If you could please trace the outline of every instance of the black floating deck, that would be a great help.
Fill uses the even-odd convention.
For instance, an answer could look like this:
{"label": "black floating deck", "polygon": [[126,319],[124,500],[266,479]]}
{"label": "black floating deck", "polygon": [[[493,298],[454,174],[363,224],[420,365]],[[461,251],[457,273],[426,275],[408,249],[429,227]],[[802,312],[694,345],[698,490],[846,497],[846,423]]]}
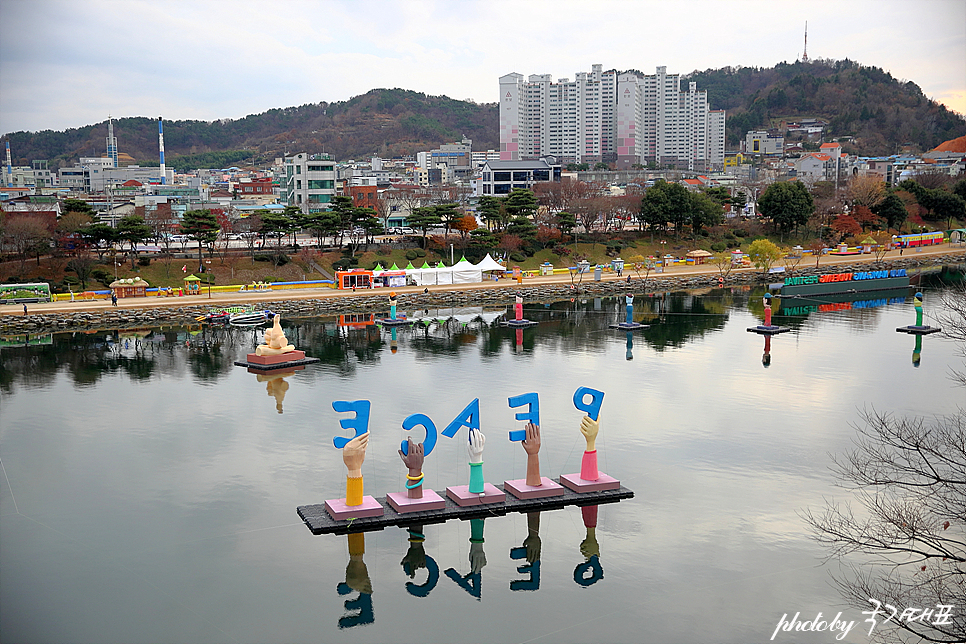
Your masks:
{"label": "black floating deck", "polygon": [[531,326],[535,326],[539,324],[538,322],[524,319],[520,320],[514,320],[503,321],[499,324],[504,327],[515,328],[526,328]]}
{"label": "black floating deck", "polygon": [[[333,520],[326,511],[324,504],[304,505],[297,508],[298,513],[313,534],[342,534],[380,530],[389,526],[399,526],[442,523],[452,519],[469,519],[502,516],[510,512],[525,513],[559,509],[570,505],[585,506],[612,503],[635,496],[632,491],[623,486],[617,489],[597,492],[577,493],[564,487],[564,495],[534,499],[522,500],[507,492],[505,502],[461,507],[446,495],[445,490],[438,494],[447,501],[444,509],[404,513],[397,513],[382,496],[376,500],[384,507],[384,516],[341,521]],[[503,490],[503,485],[497,485],[499,489]]]}
{"label": "black floating deck", "polygon": [[625,322],[620,322],[622,323],[608,325],[610,329],[613,329],[627,331],[641,330],[648,329],[650,325],[646,325],[638,323],[633,323],[629,324]]}
{"label": "black floating deck", "polygon": [[762,335],[773,335],[791,331],[790,327],[770,326],[759,325],[754,327],[749,327],[745,330]]}
{"label": "black floating deck", "polygon": [[943,329],[937,327],[909,325],[904,327],[898,327],[895,331],[916,335],[926,335],[939,332]]}
{"label": "black floating deck", "polygon": [[235,361],[234,366],[242,366],[261,371],[273,371],[321,362],[319,358],[309,357],[300,360],[283,362],[275,364],[258,364],[245,361]]}

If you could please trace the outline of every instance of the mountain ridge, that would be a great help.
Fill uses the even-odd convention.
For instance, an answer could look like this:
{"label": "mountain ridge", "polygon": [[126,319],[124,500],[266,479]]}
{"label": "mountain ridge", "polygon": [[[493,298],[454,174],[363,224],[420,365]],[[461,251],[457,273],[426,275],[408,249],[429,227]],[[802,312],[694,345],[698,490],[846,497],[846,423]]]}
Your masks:
{"label": "mountain ridge", "polygon": [[[396,88],[378,88],[345,101],[313,103],[274,109],[240,118],[211,121],[173,120],[164,122],[167,165],[177,168],[208,167],[270,162],[273,158],[295,152],[327,152],[338,160],[409,155],[468,137],[476,150],[499,149],[499,103],[480,104]],[[775,127],[791,117],[811,116],[828,121],[827,137],[854,137],[854,142],[844,146],[846,151],[872,156],[892,153],[898,144],[910,144],[924,151],[966,134],[966,119],[927,97],[913,81],[899,81],[881,69],[846,60],[779,63],[770,68],[726,67],[682,74],[682,81],[695,81],[699,90],[707,90],[710,108],[727,110],[727,147],[732,150],[748,130]],[[61,131],[15,132],[2,136],[9,141],[16,164],[27,165],[31,159],[48,159],[51,169],[71,165],[81,156],[104,156],[107,126],[105,122]],[[128,153],[142,165],[157,165],[158,150],[156,117],[125,117],[113,121],[120,151]]]}

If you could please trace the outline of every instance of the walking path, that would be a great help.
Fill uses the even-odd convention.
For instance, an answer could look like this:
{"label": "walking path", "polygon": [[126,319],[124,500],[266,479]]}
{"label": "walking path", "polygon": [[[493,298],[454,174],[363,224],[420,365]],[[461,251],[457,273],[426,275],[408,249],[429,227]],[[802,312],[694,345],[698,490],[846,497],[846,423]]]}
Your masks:
{"label": "walking path", "polygon": [[[214,307],[284,300],[366,297],[385,291],[385,289],[352,291],[327,288],[250,292],[211,293],[210,297],[202,290],[202,296],[125,298],[118,300],[117,309],[138,309],[208,305]],[[114,310],[110,299],[102,300],[65,301],[28,304],[28,313],[33,314]],[[400,294],[422,292],[425,287],[431,292],[503,288],[517,284],[511,277],[496,281],[489,280],[478,283],[422,287],[412,286],[393,288]],[[961,253],[966,262],[966,246],[942,244],[920,250],[906,249],[901,258],[905,260],[916,258],[926,259],[937,256]],[[649,277],[685,277],[699,275],[715,275],[719,272],[713,265],[671,266],[659,274],[652,271]],[[823,256],[819,259],[820,267],[875,261],[875,255]],[[523,286],[554,285],[569,285],[572,279],[569,275],[525,277]],[[0,307],[0,316],[23,316],[23,305],[17,304]],[[602,276],[603,281],[622,281],[629,275],[636,281],[636,272],[626,269],[623,278],[608,272]],[[814,268],[814,258],[806,256],[795,270]],[[881,261],[900,260],[900,251],[889,251]],[[758,269],[754,268],[733,269],[731,275],[755,273]],[[583,276],[584,283],[593,280],[593,272]]]}

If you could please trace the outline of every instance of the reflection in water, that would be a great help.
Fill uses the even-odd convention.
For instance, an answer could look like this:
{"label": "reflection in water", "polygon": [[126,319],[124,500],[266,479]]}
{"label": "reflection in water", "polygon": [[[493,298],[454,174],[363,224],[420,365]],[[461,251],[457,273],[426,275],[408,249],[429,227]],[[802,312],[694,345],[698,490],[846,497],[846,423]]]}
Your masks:
{"label": "reflection in water", "polygon": [[305,366],[299,366],[275,371],[266,372],[261,370],[249,368],[247,372],[256,374],[257,381],[266,383],[266,391],[267,395],[275,399],[277,413],[283,414],[283,402],[290,385],[284,378],[293,375],[298,371],[303,370]]}
{"label": "reflection in water", "polygon": [[598,506],[594,505],[581,507],[582,518],[586,531],[585,539],[580,543],[580,553],[587,558],[585,562],[578,564],[574,571],[574,581],[582,587],[588,587],[603,579],[603,570],[599,561],[600,551],[596,536]]}
{"label": "reflection in water", "polygon": [[517,567],[517,573],[528,574],[530,578],[510,581],[509,587],[513,591],[537,591],[540,586],[540,571],[541,541],[539,534],[540,520],[540,512],[536,512],[527,514],[528,535],[521,546],[510,549],[510,558],[514,560],[526,559],[527,563]]}
{"label": "reflection in water", "polygon": [[465,575],[461,576],[454,568],[450,568],[445,571],[446,576],[477,600],[481,600],[482,586],[481,570],[487,563],[483,548],[484,540],[484,518],[470,519],[471,533],[469,555],[470,571]]}
{"label": "reflection in water", "polygon": [[625,357],[627,361],[633,360],[633,332],[629,331],[626,334],[626,352]]}
{"label": "reflection in water", "polygon": [[762,358],[762,363],[765,368],[769,367],[771,363],[771,343],[772,335],[764,335],[764,350]]}
{"label": "reflection in water", "polygon": [[400,563],[404,571],[413,580],[418,570],[425,568],[428,572],[427,580],[422,584],[416,584],[410,581],[405,586],[408,593],[413,596],[422,598],[427,597],[436,586],[439,579],[439,567],[435,560],[426,554],[423,546],[425,539],[422,525],[412,525],[408,530],[409,549]]}
{"label": "reflection in water", "polygon": [[914,349],[912,355],[912,362],[913,366],[917,368],[920,367],[921,360],[922,340],[922,335],[915,335],[915,344]]}
{"label": "reflection in water", "polygon": [[[347,534],[349,554],[349,560],[345,575],[345,582],[338,584],[337,591],[340,596],[347,595],[354,591],[360,594],[354,599],[348,599],[343,603],[347,613],[339,619],[338,625],[341,630],[375,622],[372,600],[372,586],[368,571],[363,559],[365,551],[365,539],[363,533]],[[348,611],[359,610],[357,614],[349,614]]]}

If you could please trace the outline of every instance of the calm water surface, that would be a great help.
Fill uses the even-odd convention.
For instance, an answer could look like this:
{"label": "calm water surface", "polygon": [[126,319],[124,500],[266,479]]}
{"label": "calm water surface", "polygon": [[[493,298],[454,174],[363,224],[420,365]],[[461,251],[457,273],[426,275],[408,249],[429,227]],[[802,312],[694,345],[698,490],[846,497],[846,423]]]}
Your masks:
{"label": "calm water surface", "polygon": [[[520,334],[492,323],[499,311],[457,310],[410,311],[410,316],[454,319],[397,332],[394,352],[390,332],[330,318],[285,323],[290,341],[323,361],[271,384],[231,363],[252,349],[254,331],[165,329],[51,336],[45,345],[0,350],[0,623],[4,642],[766,642],[784,613],[842,612],[855,621],[865,619],[831,587],[823,550],[808,539],[799,511],[842,496],[828,473],[829,455],[848,449],[863,407],[926,416],[951,412],[965,401],[947,375],[963,365],[955,345],[935,335],[924,338],[920,366],[911,364],[915,339],[893,330],[915,321],[910,297],[837,311],[802,311],[775,320],[794,329],[771,340],[770,366],[763,367],[764,339],[745,330],[761,320],[760,292],[739,289],[638,298],[638,317],[653,326],[631,337],[606,327],[622,317],[622,302],[604,299],[526,306],[525,315],[541,324]],[[364,596],[345,585],[349,552],[347,536],[313,536],[296,515],[296,506],[344,496],[345,469],[331,437],[342,434],[332,400],[372,400],[371,441],[363,470],[367,495],[402,490],[406,473],[397,455],[403,417],[421,411],[443,428],[471,399],[479,398],[486,444],[484,474],[491,483],[525,476],[526,454],[505,432],[516,427],[507,397],[535,390],[540,393],[543,442],[540,465],[545,476],[579,471],[583,442],[571,397],[579,385],[605,391],[598,445],[601,469],[637,493],[633,499],[599,507],[596,534],[603,577],[588,586],[581,546],[588,534],[580,507],[539,514],[539,564],[529,564],[518,549],[528,537],[528,517],[518,513],[484,520],[484,566],[477,579],[470,575],[471,523],[456,521],[424,527],[427,566],[411,579],[400,565],[410,546],[405,529],[365,533],[364,571],[355,563],[349,573],[353,586],[367,575],[373,592]],[[435,490],[468,482],[464,433],[460,441],[442,437],[424,467],[427,485]],[[823,642],[831,638],[815,633],[794,641]],[[939,299],[927,290],[927,317]],[[868,641],[858,626],[848,640]],[[280,403],[267,391],[286,389]]]}

